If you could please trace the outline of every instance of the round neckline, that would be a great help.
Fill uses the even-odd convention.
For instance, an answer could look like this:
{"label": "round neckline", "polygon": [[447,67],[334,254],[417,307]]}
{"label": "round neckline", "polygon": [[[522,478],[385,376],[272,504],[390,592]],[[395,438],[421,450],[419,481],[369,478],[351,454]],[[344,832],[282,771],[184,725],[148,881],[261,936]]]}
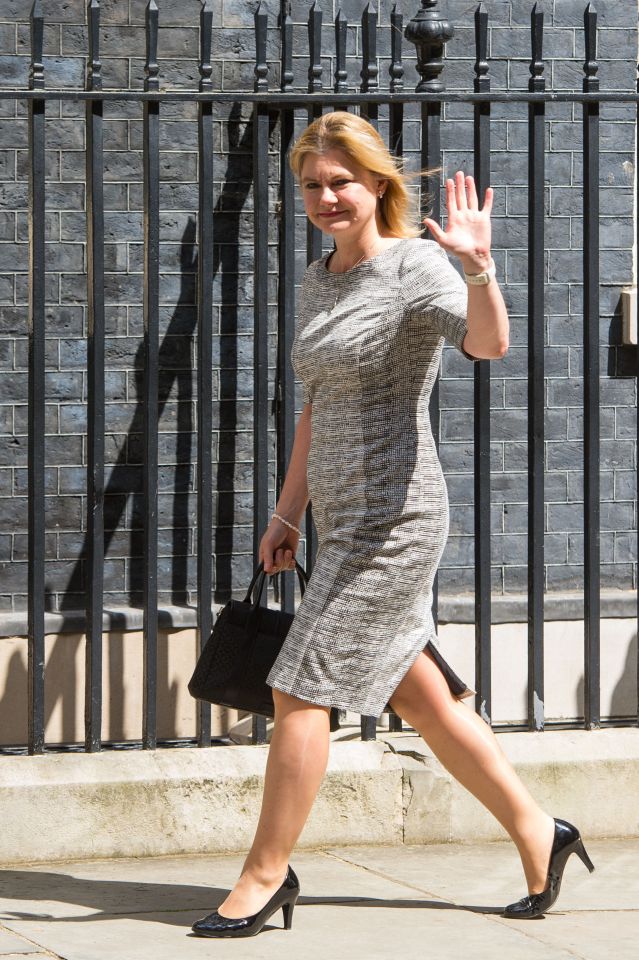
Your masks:
{"label": "round neckline", "polygon": [[321,264],[323,269],[323,273],[332,277],[345,277],[351,275],[358,269],[372,263],[381,258],[390,254],[403,243],[414,238],[406,237],[397,238],[397,242],[391,246],[384,249],[377,254],[364,260],[345,271],[336,272],[328,270],[327,262],[330,256],[335,252],[335,248],[327,253],[321,260]]}

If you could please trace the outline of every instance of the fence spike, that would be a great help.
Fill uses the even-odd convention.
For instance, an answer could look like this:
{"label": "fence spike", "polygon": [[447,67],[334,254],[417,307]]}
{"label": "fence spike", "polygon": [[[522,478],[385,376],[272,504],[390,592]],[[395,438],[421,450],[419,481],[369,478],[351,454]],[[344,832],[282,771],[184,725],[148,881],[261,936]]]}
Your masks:
{"label": "fence spike", "polygon": [[159,78],[158,80],[159,67],[157,61],[158,31],[158,8],[155,0],[149,0],[145,12],[146,46],[146,58],[144,71],[145,75],[144,84],[144,91],[155,91],[159,90]]}
{"label": "fence spike", "polygon": [[474,70],[476,77],[474,86],[476,93],[488,88],[489,84],[488,76],[489,70],[489,64],[487,59],[488,41],[488,13],[481,1],[475,11],[475,35],[476,61],[474,65]]}
{"label": "fence spike", "polygon": [[543,75],[545,65],[543,61],[543,36],[544,14],[543,6],[537,2],[533,6],[531,13],[531,61],[529,69],[531,76],[529,83],[529,89],[531,92],[545,90],[545,82]]}
{"label": "fence spike", "polygon": [[309,51],[308,92],[314,92],[322,89],[321,39],[321,31],[323,14],[316,1],[314,1],[309,11],[308,21]]}
{"label": "fence spike", "polygon": [[348,24],[347,20],[340,8],[335,19],[335,38],[336,64],[334,76],[334,93],[345,92],[347,88],[346,53],[347,30]]}
{"label": "fence spike", "polygon": [[268,71],[266,59],[268,17],[267,12],[262,10],[262,4],[260,1],[254,15],[256,51],[256,62],[254,70],[254,91],[256,92],[268,90]]}
{"label": "fence spike", "polygon": [[34,0],[31,12],[30,19],[31,57],[29,76],[29,89],[39,89],[44,88],[43,41],[44,19],[42,5],[42,0]]}
{"label": "fence spike", "polygon": [[89,4],[87,12],[88,26],[88,49],[87,72],[87,89],[97,91],[102,89],[101,62],[99,58],[99,39],[100,17],[100,7],[99,0],[89,0]]}
{"label": "fence spike", "polygon": [[200,93],[212,89],[212,66],[211,61],[213,13],[212,0],[201,0],[202,5],[200,12],[200,28],[199,71],[200,75],[199,88]]}
{"label": "fence spike", "polygon": [[404,70],[402,62],[403,15],[401,9],[399,11],[396,3],[393,5],[390,17],[391,27],[391,62],[389,67],[390,87],[390,92],[400,92],[403,88],[403,80]]}
{"label": "fence spike", "polygon": [[360,74],[362,81],[360,88],[361,92],[375,92],[378,88],[378,71],[376,55],[376,43],[377,13],[375,9],[371,9],[371,4],[367,3],[361,18],[362,32],[362,67]]}
{"label": "fence spike", "polygon": [[588,3],[584,13],[585,45],[585,53],[586,59],[584,63],[584,70],[585,76],[583,82],[583,88],[584,92],[595,91],[599,89],[599,81],[596,75],[598,71],[597,54],[597,12],[592,3]]}
{"label": "fence spike", "polygon": [[281,48],[280,87],[282,92],[290,91],[294,82],[293,63],[293,23],[291,2],[286,2],[282,3],[282,7],[280,12],[278,25],[280,30],[281,42]]}

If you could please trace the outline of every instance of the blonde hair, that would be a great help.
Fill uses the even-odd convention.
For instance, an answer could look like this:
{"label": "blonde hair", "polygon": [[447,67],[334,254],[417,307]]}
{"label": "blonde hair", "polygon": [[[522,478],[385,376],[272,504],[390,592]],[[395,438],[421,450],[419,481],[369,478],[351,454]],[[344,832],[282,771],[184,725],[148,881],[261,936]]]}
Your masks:
{"label": "blonde hair", "polygon": [[289,164],[299,183],[304,160],[307,155],[323,153],[331,149],[338,149],[373,175],[388,181],[383,197],[379,200],[381,219],[394,237],[419,237],[425,228],[415,226],[410,195],[407,186],[407,180],[435,171],[421,171],[411,174],[403,171],[403,160],[392,155],[378,132],[369,121],[362,117],[342,110],[336,110],[316,118],[303,132],[296,141],[290,151]]}

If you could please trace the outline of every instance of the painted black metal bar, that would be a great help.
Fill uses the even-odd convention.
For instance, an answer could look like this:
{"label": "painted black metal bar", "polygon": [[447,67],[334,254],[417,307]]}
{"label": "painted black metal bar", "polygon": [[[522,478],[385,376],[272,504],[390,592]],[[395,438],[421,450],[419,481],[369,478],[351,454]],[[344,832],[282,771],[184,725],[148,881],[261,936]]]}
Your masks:
{"label": "painted black metal bar", "polygon": [[[157,745],[157,662],[158,606],[157,568],[158,554],[158,430],[159,404],[158,400],[159,364],[159,102],[145,102],[143,108],[144,298],[144,465],[143,473],[144,519],[143,631],[144,635],[143,670],[143,749],[154,749]],[[146,23],[146,54],[144,88],[157,90],[159,86],[157,56],[158,24],[158,8],[155,0],[149,0],[145,13]]]}
{"label": "painted black metal bar", "polygon": [[[288,155],[294,139],[294,113],[284,108],[280,113],[280,172],[278,206],[278,325],[276,376],[273,412],[276,428],[276,504],[281,492],[292,453],[295,432],[295,379],[290,358],[295,329],[295,186],[293,174],[288,161]],[[281,55],[280,86],[282,90],[289,89],[293,82],[293,21],[290,1],[282,4],[279,20],[281,43]],[[281,588],[279,597],[281,609],[293,613],[295,609],[295,587],[296,573],[283,570],[276,578]]]}
{"label": "painted black metal bar", "polygon": [[[396,9],[398,4],[394,4],[390,15],[391,29],[391,62],[389,67],[390,85],[391,92],[400,92],[403,88],[402,40],[403,28],[403,16],[401,10]],[[402,103],[392,103],[389,107],[389,148],[391,153],[399,159],[403,154],[403,129],[404,111]],[[392,711],[389,715],[389,732],[400,732],[403,728],[402,718]]]}
{"label": "painted black metal bar", "polygon": [[[444,91],[444,84],[440,77],[443,67],[444,44],[453,37],[453,29],[438,8],[437,0],[423,0],[423,6],[408,24],[404,33],[407,40],[415,45],[417,56],[417,68],[420,78],[416,88],[416,93],[426,92],[437,95],[437,100],[421,102],[421,170],[427,172],[422,176],[420,204],[421,216],[427,216],[439,222],[441,218],[440,191],[441,141],[440,133],[441,113],[441,101],[438,96]],[[433,387],[429,407],[431,427],[435,445],[439,450],[440,421],[439,376]],[[433,586],[433,618],[436,626],[438,621],[438,582],[436,577]]]}
{"label": "painted black metal bar", "polygon": [[[35,98],[29,101],[28,119],[29,141],[29,213],[30,229],[28,345],[28,669],[28,754],[44,753],[45,583],[45,510],[44,485],[45,451],[45,99]],[[31,53],[29,89],[36,92],[44,90],[43,46],[44,20],[41,0],[35,0],[30,14]]]}
{"label": "painted black metal bar", "polygon": [[[379,88],[376,49],[377,12],[368,2],[361,17],[362,57],[362,67],[360,73],[361,81],[360,90],[364,93],[375,93]],[[361,740],[376,740],[376,731],[377,717],[362,715],[360,719]],[[374,102],[363,105],[360,109],[360,115],[366,118],[377,130],[379,113],[378,104]]]}
{"label": "painted black metal bar", "polygon": [[[474,364],[474,526],[475,552],[474,560],[475,590],[475,674],[477,694],[476,709],[488,724],[492,720],[491,655],[491,487],[490,454],[491,427],[490,418],[490,360],[480,360]],[[486,188],[490,181],[490,102],[474,105],[474,174],[480,206],[484,200]],[[487,59],[488,31],[488,14],[481,2],[475,12],[475,31],[476,53],[474,88],[477,92],[490,90],[489,65]]]}
{"label": "painted black metal bar", "polygon": [[[402,50],[403,16],[401,10],[396,9],[398,4],[394,4],[390,15],[391,31],[391,62],[389,68],[389,88],[392,93],[401,93],[403,89],[404,70],[402,60]],[[396,156],[401,157],[403,153],[403,121],[404,117],[403,102],[392,102],[389,107],[389,149]]]}
{"label": "painted black metal bar", "polygon": [[[321,48],[322,12],[315,1],[309,10],[308,21],[309,57],[308,80],[308,93],[321,99],[308,107],[307,120],[309,124],[317,117],[321,115],[325,99],[322,81]],[[306,564],[307,573],[311,574],[317,551],[317,540],[312,511],[312,502],[309,501],[305,514]],[[306,252],[308,264],[322,256],[322,232],[307,219]]]}
{"label": "painted black metal bar", "polygon": [[347,20],[340,7],[335,19],[335,60],[334,83],[334,93],[341,93],[346,92],[348,76],[346,68],[346,55],[347,33],[348,25]]}
{"label": "painted black metal bar", "polygon": [[[367,3],[361,17],[362,51],[362,68],[360,73],[361,79],[360,92],[376,94],[379,88],[377,58],[377,12],[375,8],[371,8],[371,4]],[[374,101],[364,104],[361,110],[361,115],[367,118],[370,123],[377,128],[379,112],[378,103]]]}
{"label": "painted black metal bar", "polygon": [[[635,585],[637,589],[637,634],[639,638],[639,456],[637,456],[637,493],[635,507],[638,540],[637,547],[637,561],[635,565]],[[635,328],[637,332],[636,360],[637,370],[636,391],[639,387],[639,296],[636,296],[637,311],[635,321]],[[637,719],[637,726],[639,726],[639,654],[636,659]],[[637,414],[637,449],[639,452],[639,396],[636,400]],[[639,138],[636,138],[636,153],[635,170],[639,169]],[[636,192],[636,209],[639,209],[639,178],[635,178]],[[636,241],[636,247],[639,251],[639,218],[635,218],[635,227],[637,232]],[[639,130],[639,99],[637,102],[636,129]],[[637,68],[638,74],[636,83],[639,94],[639,64]]]}
{"label": "painted black metal bar", "polygon": [[[544,512],[544,416],[545,404],[544,353],[545,335],[544,291],[545,127],[545,103],[529,104],[528,117],[528,379],[528,668],[527,707],[528,728],[543,731],[545,720],[544,665],[544,542],[545,519]],[[530,91],[545,90],[543,51],[543,34],[544,12],[541,4],[536,3],[531,13],[531,30],[532,52],[529,85]]]}
{"label": "painted black metal bar", "polygon": [[[198,648],[201,653],[212,632],[212,539],[213,523],[212,500],[213,477],[212,470],[212,421],[213,315],[214,236],[211,212],[214,208],[213,129],[212,103],[200,101],[198,108],[198,271],[197,400],[197,588]],[[213,8],[212,0],[203,0],[200,12],[199,53],[199,90],[212,89],[211,73]],[[200,747],[211,746],[211,707],[204,701],[198,701],[197,718],[197,740]]]}
{"label": "painted black metal bar", "polygon": [[[101,749],[103,595],[104,581],[104,413],[105,391],[104,352],[105,322],[104,289],[104,202],[103,105],[101,100],[89,100],[86,105],[87,263],[88,326],[87,361],[87,562],[85,674],[85,748],[88,753]],[[98,0],[90,0],[87,10],[89,47],[87,70],[87,88],[95,90],[102,89],[101,65],[99,47],[100,8]]]}
{"label": "painted black metal bar", "polygon": [[[253,456],[254,465],[253,476],[253,567],[257,566],[260,540],[268,526],[269,466],[268,431],[269,426],[268,379],[268,243],[269,223],[268,200],[269,181],[268,164],[269,132],[269,114],[267,105],[255,104],[253,110],[253,196],[254,218],[254,327]],[[260,2],[254,15],[256,44],[256,56],[254,90],[268,91],[266,48],[268,20],[267,14]],[[252,715],[252,743],[266,743],[266,719],[262,716]],[[259,602],[265,606],[268,602],[267,591],[263,590]]]}
{"label": "painted black metal bar", "polygon": [[[584,247],[583,252],[583,318],[584,434],[584,664],[585,675],[584,696],[584,721],[587,729],[600,727],[600,485],[599,468],[600,446],[599,390],[599,106],[596,102],[583,105],[584,184],[583,198]],[[584,12],[585,54],[583,89],[589,91],[598,90],[596,51],[597,13],[590,2]]]}

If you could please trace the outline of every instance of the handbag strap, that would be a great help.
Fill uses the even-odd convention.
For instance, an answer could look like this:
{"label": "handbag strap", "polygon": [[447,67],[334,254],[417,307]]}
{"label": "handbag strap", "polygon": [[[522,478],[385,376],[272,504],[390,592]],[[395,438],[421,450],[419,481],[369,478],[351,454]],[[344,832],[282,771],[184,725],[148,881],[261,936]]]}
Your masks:
{"label": "handbag strap", "polygon": [[[257,597],[253,604],[256,608],[259,605],[266,577],[263,561],[261,560],[256,569],[253,577],[247,591],[244,602],[251,602],[251,598],[254,587],[258,583]],[[301,595],[304,595],[305,588],[308,583],[308,574],[295,558],[295,568],[297,573],[300,586]]]}

